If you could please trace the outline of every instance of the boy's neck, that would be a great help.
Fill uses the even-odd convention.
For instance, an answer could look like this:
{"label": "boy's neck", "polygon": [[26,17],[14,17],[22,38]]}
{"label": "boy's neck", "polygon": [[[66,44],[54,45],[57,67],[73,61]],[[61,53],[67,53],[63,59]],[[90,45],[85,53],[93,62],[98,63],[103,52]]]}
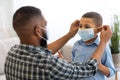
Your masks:
{"label": "boy's neck", "polygon": [[94,40],[98,37],[97,36],[87,41],[85,41],[85,45],[86,43],[87,45],[93,42],[94,41],[96,41]]}

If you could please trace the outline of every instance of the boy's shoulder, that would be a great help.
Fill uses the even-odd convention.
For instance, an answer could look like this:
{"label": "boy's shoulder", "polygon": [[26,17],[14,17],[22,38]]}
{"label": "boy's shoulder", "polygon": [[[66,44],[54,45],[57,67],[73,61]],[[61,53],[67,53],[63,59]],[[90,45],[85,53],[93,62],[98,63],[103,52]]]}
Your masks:
{"label": "boy's shoulder", "polygon": [[81,39],[76,41],[75,40],[73,47],[77,47],[83,44],[84,43]]}

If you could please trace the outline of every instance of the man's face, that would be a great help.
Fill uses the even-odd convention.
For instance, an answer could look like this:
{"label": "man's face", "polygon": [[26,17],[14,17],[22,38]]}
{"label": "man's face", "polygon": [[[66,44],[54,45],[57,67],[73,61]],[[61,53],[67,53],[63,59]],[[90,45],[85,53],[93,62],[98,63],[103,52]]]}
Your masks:
{"label": "man's face", "polygon": [[35,17],[33,22],[34,22],[35,27],[34,28],[34,33],[36,38],[39,42],[39,46],[46,47],[47,47],[47,39],[48,39],[47,35],[46,31],[47,33],[46,28],[47,22],[44,18],[43,16],[38,16],[36,17]]}
{"label": "man's face", "polygon": [[39,38],[41,38],[39,43],[41,44],[39,45],[46,48],[47,46],[47,42],[48,38],[46,28],[47,23],[45,19],[43,17],[43,20],[41,22],[40,28],[42,32],[42,37]]}
{"label": "man's face", "polygon": [[39,43],[41,44],[39,45],[46,48],[47,46],[47,42],[48,38],[47,33],[45,30],[42,30],[42,36]]}

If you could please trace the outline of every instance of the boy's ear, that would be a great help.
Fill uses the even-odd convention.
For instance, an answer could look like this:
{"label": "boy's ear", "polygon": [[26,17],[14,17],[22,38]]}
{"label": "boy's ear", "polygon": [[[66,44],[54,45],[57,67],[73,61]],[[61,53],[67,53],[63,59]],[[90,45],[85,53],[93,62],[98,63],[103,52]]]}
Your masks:
{"label": "boy's ear", "polygon": [[98,27],[100,28],[95,28],[94,31],[95,34],[99,33],[100,32],[101,32],[103,27]]}

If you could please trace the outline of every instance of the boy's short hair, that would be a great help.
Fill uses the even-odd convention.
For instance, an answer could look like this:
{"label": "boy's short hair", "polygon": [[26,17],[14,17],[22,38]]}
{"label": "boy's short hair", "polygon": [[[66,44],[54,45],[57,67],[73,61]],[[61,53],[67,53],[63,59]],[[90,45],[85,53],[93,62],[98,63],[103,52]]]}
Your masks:
{"label": "boy's short hair", "polygon": [[102,17],[99,13],[95,12],[88,12],[86,13],[81,17],[88,18],[92,18],[94,21],[95,25],[99,27],[100,25],[101,27],[103,22]]}
{"label": "boy's short hair", "polygon": [[42,16],[41,11],[40,9],[30,6],[25,6],[23,7],[22,7],[17,10],[13,16],[13,28],[16,29],[16,28],[24,26],[28,23],[30,23],[30,21],[33,17],[38,16]]}

